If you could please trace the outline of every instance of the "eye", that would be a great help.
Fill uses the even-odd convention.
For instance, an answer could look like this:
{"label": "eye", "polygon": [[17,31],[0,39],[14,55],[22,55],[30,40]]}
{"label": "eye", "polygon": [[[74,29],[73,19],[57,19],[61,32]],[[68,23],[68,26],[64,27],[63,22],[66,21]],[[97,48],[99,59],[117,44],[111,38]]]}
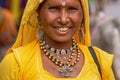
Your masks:
{"label": "eye", "polygon": [[50,6],[48,9],[52,11],[60,10],[59,9],[59,7],[57,6]]}
{"label": "eye", "polygon": [[73,11],[80,10],[78,8],[74,7],[69,7],[68,11],[69,9],[69,11]]}

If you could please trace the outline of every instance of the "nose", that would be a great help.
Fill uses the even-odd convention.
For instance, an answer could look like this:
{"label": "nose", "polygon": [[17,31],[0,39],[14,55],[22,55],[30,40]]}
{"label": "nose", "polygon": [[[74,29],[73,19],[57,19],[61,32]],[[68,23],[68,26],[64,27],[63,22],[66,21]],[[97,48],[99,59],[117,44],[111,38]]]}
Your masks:
{"label": "nose", "polygon": [[68,14],[64,9],[60,14],[60,15],[58,19],[59,22],[63,25],[67,24],[69,21],[70,20]]}

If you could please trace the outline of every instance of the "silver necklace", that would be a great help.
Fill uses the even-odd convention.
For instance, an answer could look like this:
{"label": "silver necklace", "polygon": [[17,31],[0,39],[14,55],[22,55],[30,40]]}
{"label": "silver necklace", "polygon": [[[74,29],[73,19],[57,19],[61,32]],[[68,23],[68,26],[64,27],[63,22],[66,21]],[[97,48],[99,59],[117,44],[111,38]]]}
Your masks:
{"label": "silver necklace", "polygon": [[69,58],[67,57],[70,56],[70,52],[71,54],[74,46],[75,48],[75,41],[73,39],[72,47],[69,48],[65,50],[66,49],[56,49],[53,47],[51,47],[43,40],[42,41],[44,46],[45,44],[46,49],[48,49],[49,50],[51,55],[54,55],[55,52],[55,54],[59,59],[60,55],[61,57],[65,57],[63,58],[65,59]]}

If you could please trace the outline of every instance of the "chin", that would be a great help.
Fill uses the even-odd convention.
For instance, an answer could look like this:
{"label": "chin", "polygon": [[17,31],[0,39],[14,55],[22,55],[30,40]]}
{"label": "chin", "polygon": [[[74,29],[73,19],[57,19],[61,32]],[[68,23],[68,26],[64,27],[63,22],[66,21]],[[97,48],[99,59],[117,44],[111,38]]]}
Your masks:
{"label": "chin", "polygon": [[55,41],[58,42],[66,42],[72,40],[72,38],[60,37],[55,38],[57,39],[54,38]]}

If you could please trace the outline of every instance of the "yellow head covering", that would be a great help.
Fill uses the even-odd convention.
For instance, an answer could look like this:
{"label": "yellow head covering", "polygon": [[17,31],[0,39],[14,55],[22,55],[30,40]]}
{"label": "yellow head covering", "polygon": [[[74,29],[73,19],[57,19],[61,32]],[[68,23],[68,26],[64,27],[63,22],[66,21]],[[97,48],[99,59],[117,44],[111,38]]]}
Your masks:
{"label": "yellow head covering", "polygon": [[[16,48],[23,45],[27,44],[36,39],[37,25],[38,27],[37,22],[37,13],[36,11],[38,7],[43,0],[28,0],[26,7],[24,11],[24,12],[21,22],[20,28],[16,41],[12,47],[12,48]],[[90,40],[89,25],[89,19],[88,0],[81,0],[81,2],[84,14],[84,23],[83,23],[85,31],[84,29],[84,36],[82,41],[79,40],[79,35],[77,33],[74,35],[74,39],[78,42],[88,46],[90,45]],[[12,50],[10,48],[7,53],[8,53]]]}

